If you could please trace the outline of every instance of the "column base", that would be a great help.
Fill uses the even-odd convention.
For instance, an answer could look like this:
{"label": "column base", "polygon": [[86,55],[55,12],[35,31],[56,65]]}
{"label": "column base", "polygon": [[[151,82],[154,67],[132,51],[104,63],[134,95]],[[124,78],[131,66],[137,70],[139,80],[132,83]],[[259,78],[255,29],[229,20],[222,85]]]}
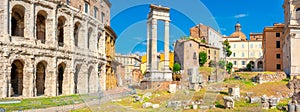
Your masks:
{"label": "column base", "polygon": [[167,70],[163,71],[155,70],[150,70],[148,71],[147,71],[145,76],[144,79],[144,80],[149,81],[172,81],[172,73],[169,69],[167,72]]}

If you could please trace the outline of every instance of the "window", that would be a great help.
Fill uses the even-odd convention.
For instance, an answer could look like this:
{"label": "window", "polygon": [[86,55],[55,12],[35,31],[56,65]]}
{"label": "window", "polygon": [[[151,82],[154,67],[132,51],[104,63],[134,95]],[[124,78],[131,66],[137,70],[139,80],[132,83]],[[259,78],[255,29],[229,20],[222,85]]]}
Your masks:
{"label": "window", "polygon": [[235,45],[234,43],[233,48],[236,48],[236,44]]}
{"label": "window", "polygon": [[280,54],[276,54],[276,58],[279,59],[280,59]]}
{"label": "window", "polygon": [[98,8],[94,6],[94,18],[97,18],[98,10]]}
{"label": "window", "polygon": [[276,64],[276,69],[279,70],[281,69],[281,64]]}
{"label": "window", "polygon": [[300,8],[297,8],[296,11],[296,19],[299,20],[300,18]]}
{"label": "window", "polygon": [[66,0],[67,5],[70,5],[70,0]]}
{"label": "window", "polygon": [[253,48],[253,44],[250,44],[250,48]]}
{"label": "window", "polygon": [[214,51],[214,55],[216,55],[216,51]]}
{"label": "window", "polygon": [[208,54],[210,54],[210,50],[208,50]]}
{"label": "window", "polygon": [[105,14],[102,12],[101,15],[102,13],[101,18],[102,23],[104,23]]}
{"label": "window", "polygon": [[280,33],[276,33],[276,37],[280,37]]}
{"label": "window", "polygon": [[85,3],[85,11],[83,12],[88,13],[89,9],[89,4],[87,3]]}
{"label": "window", "polygon": [[280,41],[276,41],[276,48],[280,48]]}
{"label": "window", "polygon": [[245,55],[243,51],[242,53],[242,57],[246,56]]}
{"label": "window", "polygon": [[242,65],[245,65],[245,61],[242,61]]}
{"label": "window", "polygon": [[242,44],[242,48],[244,48],[244,44]]}
{"label": "window", "polygon": [[238,62],[234,61],[234,65],[238,64],[236,63]]}
{"label": "window", "polygon": [[236,56],[234,52],[233,55],[234,58]]}
{"label": "window", "polygon": [[196,52],[194,52],[193,57],[194,60],[198,59],[197,58]]}

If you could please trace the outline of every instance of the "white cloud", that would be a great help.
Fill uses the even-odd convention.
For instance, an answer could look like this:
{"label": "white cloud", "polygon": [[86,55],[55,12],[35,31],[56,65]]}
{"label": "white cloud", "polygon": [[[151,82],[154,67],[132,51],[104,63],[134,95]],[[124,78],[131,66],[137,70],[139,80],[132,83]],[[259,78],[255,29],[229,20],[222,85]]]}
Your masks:
{"label": "white cloud", "polygon": [[147,42],[142,42],[139,44],[146,45],[147,45]]}
{"label": "white cloud", "polygon": [[142,56],[146,54],[146,52],[137,51],[132,54],[138,54],[136,55]]}
{"label": "white cloud", "polygon": [[248,16],[247,14],[237,14],[239,15],[235,15],[234,18],[242,18]]}

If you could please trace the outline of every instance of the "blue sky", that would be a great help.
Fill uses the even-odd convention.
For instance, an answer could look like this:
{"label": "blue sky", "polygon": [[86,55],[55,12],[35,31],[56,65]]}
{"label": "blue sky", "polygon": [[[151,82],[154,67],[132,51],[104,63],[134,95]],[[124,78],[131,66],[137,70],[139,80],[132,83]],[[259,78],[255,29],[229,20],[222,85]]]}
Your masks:
{"label": "blue sky", "polygon": [[[283,23],[283,11],[282,6],[283,0],[188,0],[190,2],[186,2],[187,0],[116,0],[110,0],[112,4],[111,11],[111,27],[114,29],[118,36],[116,43],[116,52],[119,53],[126,54],[133,53],[144,54],[146,50],[146,25],[147,15],[149,11],[149,4],[153,3],[163,5],[171,8],[170,15],[171,13],[170,34],[170,49],[174,50],[171,44],[181,37],[189,35],[189,28],[201,23],[212,27],[216,30],[221,32],[224,35],[230,35],[234,30],[234,26],[238,20],[242,26],[242,30],[248,38],[250,32],[255,32],[253,33],[261,32],[265,26],[271,26],[275,23]],[[163,31],[164,29],[163,22],[158,22],[158,41],[158,50],[159,52],[163,51]]]}

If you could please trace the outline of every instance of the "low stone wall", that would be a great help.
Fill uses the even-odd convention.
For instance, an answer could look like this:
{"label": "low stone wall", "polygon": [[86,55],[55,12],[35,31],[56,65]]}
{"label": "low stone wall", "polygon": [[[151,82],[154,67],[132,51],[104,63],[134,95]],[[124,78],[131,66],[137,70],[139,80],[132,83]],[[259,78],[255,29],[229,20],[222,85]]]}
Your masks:
{"label": "low stone wall", "polygon": [[280,81],[286,78],[286,74],[283,72],[278,72],[274,74],[270,73],[260,73],[256,76],[252,78],[253,81],[258,83],[261,84],[267,82],[271,82]]}
{"label": "low stone wall", "polygon": [[175,84],[179,85],[181,83],[178,81],[154,81],[156,82],[152,81],[141,81],[141,82],[140,86],[134,86],[134,88],[141,89],[145,89],[156,88],[168,90],[169,86],[169,84]]}

